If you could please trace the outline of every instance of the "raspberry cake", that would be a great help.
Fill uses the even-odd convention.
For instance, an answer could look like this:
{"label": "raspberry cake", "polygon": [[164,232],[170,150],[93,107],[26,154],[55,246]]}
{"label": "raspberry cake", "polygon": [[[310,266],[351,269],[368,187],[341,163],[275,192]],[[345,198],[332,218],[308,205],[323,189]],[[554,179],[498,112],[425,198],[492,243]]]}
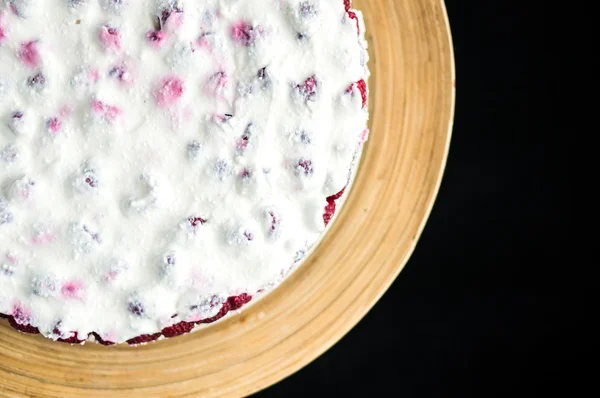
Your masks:
{"label": "raspberry cake", "polygon": [[0,313],[15,329],[70,343],[96,342],[137,344],[185,333],[221,318],[276,286],[298,265],[323,234],[353,176],[367,133],[367,53],[361,14],[351,9],[350,0],[0,0],[0,309]]}

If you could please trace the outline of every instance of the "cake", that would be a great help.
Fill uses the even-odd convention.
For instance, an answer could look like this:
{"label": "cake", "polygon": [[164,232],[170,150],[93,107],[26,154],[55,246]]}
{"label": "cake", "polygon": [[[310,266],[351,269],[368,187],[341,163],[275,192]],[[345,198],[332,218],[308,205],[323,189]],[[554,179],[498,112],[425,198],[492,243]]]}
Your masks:
{"label": "cake", "polygon": [[367,56],[362,16],[345,0],[0,0],[0,271],[0,314],[17,330],[68,343],[137,344],[177,336],[216,321],[276,287],[302,261],[326,231],[351,182],[367,135]]}

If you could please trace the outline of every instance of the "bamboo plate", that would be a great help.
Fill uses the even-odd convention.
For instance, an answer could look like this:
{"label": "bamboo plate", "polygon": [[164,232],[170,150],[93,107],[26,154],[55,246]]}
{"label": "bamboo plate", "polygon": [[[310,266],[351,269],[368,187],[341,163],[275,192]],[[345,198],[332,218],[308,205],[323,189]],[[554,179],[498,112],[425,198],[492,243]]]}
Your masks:
{"label": "bamboo plate", "polygon": [[437,194],[448,150],[454,103],[454,69],[452,48],[445,8],[441,0],[355,0],[354,4],[365,16],[373,76],[370,80],[371,137],[365,149],[358,174],[346,203],[329,233],[309,259],[280,287],[238,315],[193,334],[136,348],[93,345],[73,346],[52,342],[38,336],[24,335],[10,329],[5,321],[0,323],[0,396],[5,397],[226,397],[247,396],[284,378],[307,364],[334,344],[358,322],[392,283],[413,251]]}

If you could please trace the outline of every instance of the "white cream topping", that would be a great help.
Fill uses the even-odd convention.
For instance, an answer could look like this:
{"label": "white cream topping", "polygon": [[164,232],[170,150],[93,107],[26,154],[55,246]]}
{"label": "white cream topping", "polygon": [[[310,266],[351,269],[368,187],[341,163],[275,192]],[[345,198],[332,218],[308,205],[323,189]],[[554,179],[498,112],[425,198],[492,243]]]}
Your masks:
{"label": "white cream topping", "polygon": [[94,330],[105,340],[119,342],[183,321],[193,321],[213,317],[226,297],[271,289],[325,230],[323,215],[326,199],[347,185],[364,137],[368,115],[356,82],[369,76],[361,15],[357,12],[362,29],[347,14],[340,0],[0,0],[0,314],[16,314],[50,338],[69,338],[74,331],[81,340]]}

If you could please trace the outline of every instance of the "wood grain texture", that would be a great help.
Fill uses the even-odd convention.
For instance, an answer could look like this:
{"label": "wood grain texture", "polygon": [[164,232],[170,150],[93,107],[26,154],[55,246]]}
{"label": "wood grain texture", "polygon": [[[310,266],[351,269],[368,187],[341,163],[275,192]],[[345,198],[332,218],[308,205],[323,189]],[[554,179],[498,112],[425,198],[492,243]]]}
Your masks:
{"label": "wood grain texture", "polygon": [[242,397],[262,389],[297,371],[333,345],[358,322],[392,283],[413,251],[437,194],[448,150],[454,103],[454,67],[451,41],[444,5],[438,0],[354,0],[354,7],[362,10],[365,16],[373,76],[369,82],[370,91],[371,133],[350,195],[328,235],[304,264],[277,289],[235,316],[192,334],[135,348],[125,346],[107,347],[91,344],[76,346],[55,343],[38,336],[23,335],[9,328],[5,321],[0,322],[0,397]]}

